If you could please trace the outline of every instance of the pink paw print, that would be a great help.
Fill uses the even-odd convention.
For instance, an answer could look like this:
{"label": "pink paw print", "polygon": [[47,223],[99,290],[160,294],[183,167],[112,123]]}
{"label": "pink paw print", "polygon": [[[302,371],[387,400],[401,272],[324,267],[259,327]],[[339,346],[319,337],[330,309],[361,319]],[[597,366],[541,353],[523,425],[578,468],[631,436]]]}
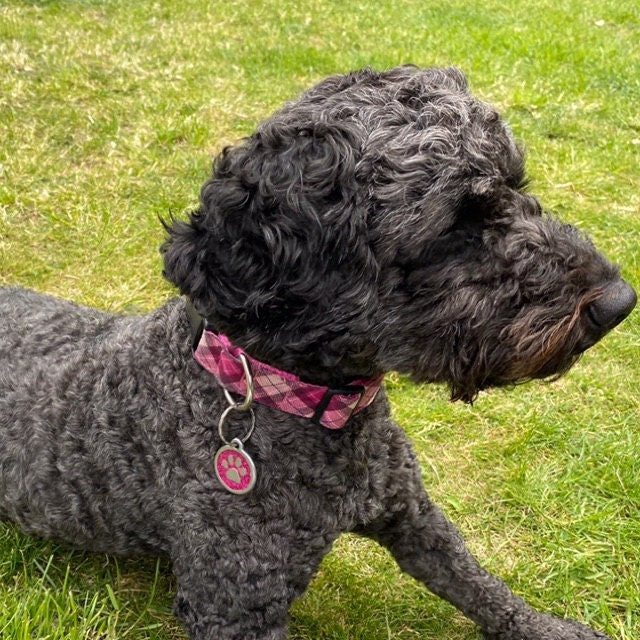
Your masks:
{"label": "pink paw print", "polygon": [[255,468],[251,459],[245,451],[229,445],[224,445],[217,453],[214,462],[217,477],[225,488],[232,493],[241,494],[245,493],[251,490],[254,486],[256,477]]}

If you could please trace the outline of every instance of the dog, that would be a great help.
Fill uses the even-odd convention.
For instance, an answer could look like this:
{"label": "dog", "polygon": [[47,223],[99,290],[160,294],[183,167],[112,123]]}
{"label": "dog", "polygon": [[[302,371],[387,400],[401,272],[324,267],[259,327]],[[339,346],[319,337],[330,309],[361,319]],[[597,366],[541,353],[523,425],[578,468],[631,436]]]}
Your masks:
{"label": "dog", "polygon": [[632,312],[637,295],[583,233],[547,214],[526,188],[523,153],[497,111],[470,95],[465,75],[457,69],[402,67],[383,72],[367,69],[324,80],[259,125],[251,137],[219,154],[198,206],[185,221],[170,219],[163,248],[164,274],[183,294],[148,315],[114,315],[18,288],[0,291],[0,515],[30,533],[108,554],[168,554],[178,582],[174,609],[192,640],[283,640],[287,635],[288,607],[306,588],[324,555],[342,532],[356,532],[389,548],[400,567],[473,620],[489,640],[595,640],[607,637],[575,621],[538,613],[477,564],[454,527],[425,493],[417,460],[403,430],[392,421],[382,382],[385,372],[396,371],[422,382],[447,383],[453,400],[473,401],[480,390],[561,375],[590,347]]}

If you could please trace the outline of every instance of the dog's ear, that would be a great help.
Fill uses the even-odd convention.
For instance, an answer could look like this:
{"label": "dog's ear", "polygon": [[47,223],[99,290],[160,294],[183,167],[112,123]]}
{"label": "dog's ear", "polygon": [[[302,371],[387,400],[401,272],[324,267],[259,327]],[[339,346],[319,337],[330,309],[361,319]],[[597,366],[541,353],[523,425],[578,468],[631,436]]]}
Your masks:
{"label": "dog's ear", "polygon": [[[191,214],[187,222],[172,221],[167,227],[170,236],[164,246],[165,276],[193,301],[197,308],[223,330],[240,325],[267,330],[281,330],[294,323],[327,327],[337,314],[328,312],[336,305],[361,305],[363,296],[371,295],[365,289],[378,270],[367,242],[365,206],[359,200],[362,190],[357,188],[356,169],[363,133],[352,121],[315,122],[299,113],[293,117],[285,110],[264,124],[242,145],[224,150],[215,162],[213,177],[202,188],[200,208]],[[354,316],[353,308],[341,318]]]}

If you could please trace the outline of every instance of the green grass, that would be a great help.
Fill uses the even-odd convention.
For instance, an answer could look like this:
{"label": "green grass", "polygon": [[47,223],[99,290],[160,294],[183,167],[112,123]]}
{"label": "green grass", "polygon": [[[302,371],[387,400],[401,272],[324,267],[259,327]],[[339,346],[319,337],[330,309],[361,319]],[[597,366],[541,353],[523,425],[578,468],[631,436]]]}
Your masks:
{"label": "green grass", "polygon": [[[587,230],[633,285],[639,286],[640,179],[640,4],[615,0],[487,0],[379,0],[375,2],[154,0],[32,1],[3,0],[0,15],[0,285],[17,283],[111,310],[151,309],[172,293],[161,277],[157,248],[163,237],[158,218],[193,207],[215,152],[248,132],[277,106],[323,76],[367,65],[386,67],[405,62],[461,66],[477,94],[499,106],[528,150],[532,189],[550,209]],[[387,383],[397,416],[415,443],[429,490],[461,529],[480,560],[534,605],[557,614],[579,617],[620,640],[640,638],[640,549],[639,321],[636,313],[558,382],[483,394],[474,407],[449,404],[443,388],[417,388],[395,375]],[[166,640],[184,635],[170,614],[173,583],[168,565],[150,560],[123,560],[74,552],[23,536],[10,526],[0,527],[0,637],[10,639]],[[294,639],[406,639],[473,640],[476,630],[449,606],[400,573],[384,550],[345,536],[327,558],[307,594],[293,607],[291,632]]]}

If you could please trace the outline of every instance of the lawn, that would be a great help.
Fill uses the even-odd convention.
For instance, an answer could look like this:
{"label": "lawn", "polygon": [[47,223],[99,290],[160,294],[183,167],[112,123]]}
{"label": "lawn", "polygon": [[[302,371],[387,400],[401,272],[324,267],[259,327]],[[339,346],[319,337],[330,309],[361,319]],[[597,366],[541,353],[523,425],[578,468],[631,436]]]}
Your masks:
{"label": "lawn", "polygon": [[[113,311],[150,310],[173,293],[162,277],[158,247],[164,238],[158,216],[179,215],[195,205],[215,152],[246,134],[279,105],[324,76],[368,65],[384,68],[407,62],[423,65],[457,65],[467,73],[474,92],[501,109],[528,151],[531,189],[551,211],[586,230],[635,287],[640,289],[640,3],[632,0],[499,0],[260,1],[148,0],[2,0],[0,12],[0,284],[20,284]],[[639,311],[635,313],[558,382],[483,393],[473,407],[449,403],[445,389],[418,387],[393,374],[387,383],[397,418],[415,443],[428,490],[460,528],[477,557],[521,595],[540,609],[581,619],[619,640],[640,638],[640,549]],[[80,553],[22,535],[12,526],[0,525],[0,639],[166,640],[185,637],[170,613],[173,583],[168,564],[154,559],[126,560]],[[292,609],[291,636],[297,640],[476,639],[477,631],[453,609],[401,574],[383,550],[350,536],[342,538],[328,557],[306,595]]]}

